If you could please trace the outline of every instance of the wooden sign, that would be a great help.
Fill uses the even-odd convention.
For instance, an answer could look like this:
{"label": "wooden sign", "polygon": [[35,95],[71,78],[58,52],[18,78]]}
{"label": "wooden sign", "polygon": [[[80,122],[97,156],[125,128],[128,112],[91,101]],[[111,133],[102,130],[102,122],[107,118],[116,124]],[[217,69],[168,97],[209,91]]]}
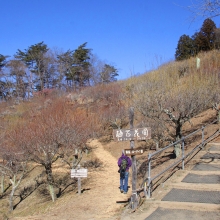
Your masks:
{"label": "wooden sign", "polygon": [[146,140],[151,138],[151,129],[150,127],[146,127],[144,128],[137,128],[124,130],[120,129],[117,129],[113,130],[113,136],[114,140],[119,141],[123,141],[140,140]]}
{"label": "wooden sign", "polygon": [[140,149],[124,149],[125,155],[129,156],[138,155],[142,155],[144,153],[144,149],[138,148]]}
{"label": "wooden sign", "polygon": [[71,178],[77,177],[75,178],[87,177],[88,171],[87,169],[71,169]]}

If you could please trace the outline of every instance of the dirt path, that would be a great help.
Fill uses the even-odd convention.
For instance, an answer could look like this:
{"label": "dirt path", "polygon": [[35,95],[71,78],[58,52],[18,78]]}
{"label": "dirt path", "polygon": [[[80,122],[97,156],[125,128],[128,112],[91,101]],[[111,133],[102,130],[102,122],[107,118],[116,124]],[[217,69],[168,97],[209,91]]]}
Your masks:
{"label": "dirt path", "polygon": [[[119,190],[119,176],[117,172],[118,169],[117,164],[117,160],[107,151],[103,147],[101,143],[96,140],[92,140],[90,144],[96,157],[101,160],[103,164],[101,168],[96,171],[92,171],[88,170],[88,177],[86,181],[82,183],[82,189],[83,193],[81,195],[72,193],[64,198],[59,199],[50,207],[48,209],[46,213],[27,217],[17,218],[12,218],[17,220],[24,219],[40,220],[43,219],[52,220],[56,220],[60,219],[65,220],[75,219],[80,220],[112,219],[119,219],[118,214],[122,209],[126,203],[116,203],[119,201],[127,201],[130,196],[131,189],[128,194],[121,194]],[[131,180],[131,176],[129,179]]]}

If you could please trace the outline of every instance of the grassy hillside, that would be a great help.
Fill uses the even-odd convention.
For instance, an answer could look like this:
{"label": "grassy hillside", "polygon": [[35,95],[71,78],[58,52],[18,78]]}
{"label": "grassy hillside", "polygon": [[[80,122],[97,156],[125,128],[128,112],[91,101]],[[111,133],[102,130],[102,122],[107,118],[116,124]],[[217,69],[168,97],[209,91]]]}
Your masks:
{"label": "grassy hillside", "polygon": [[[129,128],[129,121],[128,112],[132,105],[135,110],[134,127],[152,127],[152,139],[146,142],[137,142],[136,147],[141,146],[145,148],[146,152],[154,150],[180,138],[199,125],[194,122],[195,118],[202,114],[208,116],[201,124],[218,117],[220,98],[219,94],[220,66],[220,51],[210,51],[212,52],[199,54],[200,62],[200,69],[196,65],[196,57],[185,61],[167,63],[157,69],[137,77],[133,77],[126,80],[110,84],[86,88],[76,92],[66,93],[54,90],[45,95],[33,97],[31,100],[19,102],[15,100],[0,103],[0,119],[1,123],[0,132],[0,161],[1,183],[0,205],[2,216],[13,215],[25,216],[42,212],[46,212],[47,208],[54,206],[52,199],[56,202],[65,198],[70,194],[74,196],[77,190],[77,180],[69,178],[70,169],[80,164],[97,172],[104,164],[93,154],[93,150],[88,144],[88,140],[98,139],[104,144],[104,148],[117,158],[121,150],[128,147],[126,143],[115,143],[112,139],[112,130],[120,128]],[[13,211],[9,214],[8,198],[11,199]],[[146,161],[140,157],[139,162],[139,167]],[[13,188],[15,193],[10,197]],[[23,208],[29,204],[29,208]],[[20,179],[20,184],[16,185]]]}

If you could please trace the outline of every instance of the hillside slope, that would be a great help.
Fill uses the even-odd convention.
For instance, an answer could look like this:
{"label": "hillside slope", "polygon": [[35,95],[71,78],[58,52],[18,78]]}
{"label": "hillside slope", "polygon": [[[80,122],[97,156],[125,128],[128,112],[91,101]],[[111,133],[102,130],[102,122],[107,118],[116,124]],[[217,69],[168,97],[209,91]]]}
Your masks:
{"label": "hillside slope", "polygon": [[[129,143],[125,142],[111,142],[107,144],[103,144],[96,140],[92,140],[89,144],[92,149],[92,153],[102,162],[102,166],[97,169],[89,169],[88,177],[82,181],[82,194],[78,196],[76,188],[63,195],[53,203],[49,200],[39,200],[39,194],[37,198],[34,193],[17,205],[16,209],[9,216],[9,220],[40,220],[44,219],[51,220],[56,220],[60,219],[65,220],[75,219],[80,220],[86,220],[107,219],[111,220],[124,219],[125,215],[129,216],[130,210],[124,208],[128,204],[127,202],[131,194],[131,187],[127,195],[121,194],[119,190],[119,176],[117,172],[118,169],[117,164],[117,158],[120,156],[121,150],[128,147]],[[188,124],[184,129],[187,133],[196,129],[201,128],[202,124],[210,122],[215,118],[215,111],[211,110],[208,110],[192,120],[192,125]],[[214,123],[206,132],[206,136],[214,132],[220,126]],[[143,157],[147,158],[148,151],[146,151]],[[124,213],[127,210],[128,214],[128,215]],[[162,163],[161,166],[166,165]],[[130,182],[131,180],[131,173],[130,175]],[[160,170],[160,167],[156,168]],[[141,209],[137,212],[141,212]]]}
{"label": "hillside slope", "polygon": [[[127,195],[121,194],[119,190],[119,177],[117,171],[118,169],[117,164],[117,160],[107,151],[103,147],[101,143],[94,139],[90,144],[93,149],[96,156],[103,164],[102,168],[98,171],[88,172],[88,178],[84,184],[83,182],[82,189],[83,193],[80,195],[73,192],[64,198],[59,199],[46,210],[44,214],[40,213],[32,216],[23,217],[19,217],[9,218],[12,220],[40,220],[45,219],[49,220],[72,219],[82,220],[95,219],[117,219],[118,214],[125,204],[116,202],[121,201],[127,201],[130,195],[130,190]],[[17,210],[21,209],[18,205]]]}

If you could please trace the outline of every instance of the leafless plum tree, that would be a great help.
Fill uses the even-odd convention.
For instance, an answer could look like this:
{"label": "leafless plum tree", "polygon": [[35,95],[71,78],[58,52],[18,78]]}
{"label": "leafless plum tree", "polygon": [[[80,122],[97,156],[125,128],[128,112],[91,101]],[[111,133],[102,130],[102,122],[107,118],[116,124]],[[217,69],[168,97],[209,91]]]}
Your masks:
{"label": "leafless plum tree", "polygon": [[165,122],[170,135],[174,137],[174,141],[179,140],[182,136],[182,127],[185,122],[190,121],[191,118],[212,106],[212,103],[216,95],[216,88],[218,88],[218,82],[216,82],[216,78],[209,75],[208,76],[197,74],[192,74],[178,81],[172,81],[172,77],[168,79],[168,76],[161,76],[157,79],[155,75],[152,79],[149,76],[146,81],[141,84],[137,85],[134,89],[134,106],[140,111],[143,116],[157,120]]}
{"label": "leafless plum tree", "polygon": [[53,201],[57,198],[56,197],[54,190],[55,183],[52,170],[52,164],[56,162],[59,158],[63,158],[66,162],[71,155],[74,155],[74,150],[77,148],[82,148],[86,142],[91,136],[93,129],[89,125],[90,119],[86,112],[68,105],[62,100],[52,102],[52,103],[36,115],[35,115],[27,122],[18,126],[14,131],[13,137],[17,144],[21,146],[26,155],[29,155],[30,160],[38,164],[41,164],[45,169],[47,178],[47,182],[49,187],[51,196]]}
{"label": "leafless plum tree", "polygon": [[9,195],[9,207],[10,211],[13,211],[14,207],[13,203],[14,199],[14,194],[21,182],[24,177],[27,170],[27,158],[25,154],[23,153],[22,149],[17,146],[13,145],[13,142],[10,141],[10,135],[9,133],[9,137],[8,134],[4,136],[4,140],[1,144],[0,151],[0,172],[2,177],[1,182],[1,188],[3,193],[4,191],[4,182],[6,177],[10,182],[11,186],[11,188],[10,186],[11,191]]}

